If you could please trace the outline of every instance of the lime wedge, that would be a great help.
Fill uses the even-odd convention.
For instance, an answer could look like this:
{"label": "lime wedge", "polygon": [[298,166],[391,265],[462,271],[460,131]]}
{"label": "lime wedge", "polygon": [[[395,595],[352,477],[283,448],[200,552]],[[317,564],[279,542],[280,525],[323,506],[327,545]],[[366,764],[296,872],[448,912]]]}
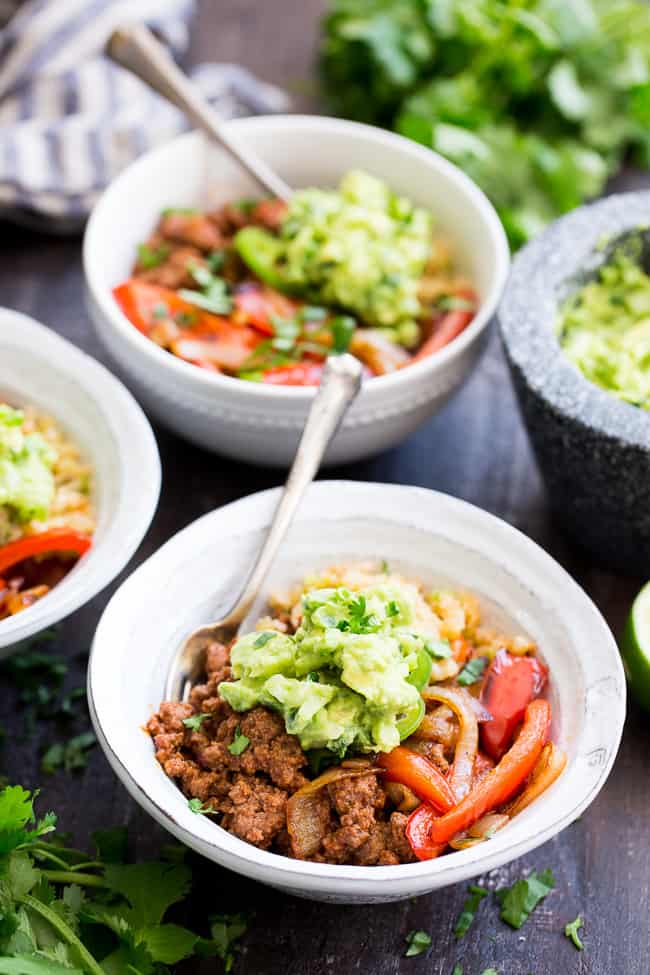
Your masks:
{"label": "lime wedge", "polygon": [[641,706],[650,711],[650,581],[641,590],[634,601],[621,638],[620,647],[629,684],[631,691]]}

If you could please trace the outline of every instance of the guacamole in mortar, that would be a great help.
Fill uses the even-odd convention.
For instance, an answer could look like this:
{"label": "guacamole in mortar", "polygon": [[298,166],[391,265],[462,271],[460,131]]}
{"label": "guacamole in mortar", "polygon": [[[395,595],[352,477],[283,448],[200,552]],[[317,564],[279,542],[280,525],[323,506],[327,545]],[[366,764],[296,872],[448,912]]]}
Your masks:
{"label": "guacamole in mortar", "polygon": [[252,632],[238,639],[231,651],[232,671],[236,681],[220,683],[219,693],[235,710],[244,711],[261,704],[282,713],[288,733],[296,735],[304,749],[326,748],[341,757],[349,750],[364,752],[390,751],[412,732],[421,719],[424,710],[420,690],[429,680],[433,660],[451,655],[450,644],[440,639],[434,614],[423,624],[416,607],[417,591],[411,586],[388,581],[354,592],[344,587],[313,589],[302,597],[303,620],[293,636],[272,630]]}
{"label": "guacamole in mortar", "polygon": [[581,288],[565,302],[557,325],[559,341],[566,355],[581,371],[587,379],[621,399],[644,409],[650,409],[650,278],[628,250],[620,248],[598,272],[598,277]]}

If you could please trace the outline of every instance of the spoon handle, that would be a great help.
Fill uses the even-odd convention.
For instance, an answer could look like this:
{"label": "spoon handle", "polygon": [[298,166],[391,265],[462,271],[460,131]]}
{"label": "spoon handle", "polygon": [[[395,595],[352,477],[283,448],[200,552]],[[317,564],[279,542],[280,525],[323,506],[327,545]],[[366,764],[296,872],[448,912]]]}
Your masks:
{"label": "spoon handle", "polygon": [[158,41],[149,29],[142,25],[126,25],[115,30],[108,40],[107,52],[114,61],[132,72],[153,89],[183,111],[196,127],[200,128],[225,148],[264,189],[273,196],[288,201],[292,194],[291,188],[262,160],[246,149],[238,145],[224,130],[219,119],[199,90],[175,63],[164,46]]}
{"label": "spoon handle", "polygon": [[362,371],[361,362],[351,355],[346,354],[330,357],[327,361],[320,385],[310,409],[298,448],[270,528],[255,565],[237,604],[228,619],[231,623],[242,622],[256,598],[278,550],[288,530],[305,491],[316,475],[326,450],[338,428],[349,406],[358,394],[361,385]]}

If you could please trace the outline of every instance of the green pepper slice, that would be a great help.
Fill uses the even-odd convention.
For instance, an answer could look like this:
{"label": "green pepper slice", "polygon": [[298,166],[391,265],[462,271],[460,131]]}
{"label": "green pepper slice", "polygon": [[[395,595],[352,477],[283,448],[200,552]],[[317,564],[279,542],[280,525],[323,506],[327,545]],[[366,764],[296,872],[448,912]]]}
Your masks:
{"label": "green pepper slice", "polygon": [[234,247],[241,258],[257,277],[269,286],[278,289],[286,288],[281,271],[277,265],[282,252],[282,244],[276,237],[261,228],[254,226],[248,226],[239,230],[234,237]]}
{"label": "green pepper slice", "polygon": [[417,650],[417,663],[415,668],[408,676],[407,681],[414,686],[420,691],[428,684],[430,678],[432,667],[432,659],[428,652],[422,647]]}
{"label": "green pepper slice", "polygon": [[403,717],[397,721],[397,729],[399,733],[401,741],[409,737],[419,726],[425,714],[425,704],[423,698],[419,697],[417,703],[413,705]]}

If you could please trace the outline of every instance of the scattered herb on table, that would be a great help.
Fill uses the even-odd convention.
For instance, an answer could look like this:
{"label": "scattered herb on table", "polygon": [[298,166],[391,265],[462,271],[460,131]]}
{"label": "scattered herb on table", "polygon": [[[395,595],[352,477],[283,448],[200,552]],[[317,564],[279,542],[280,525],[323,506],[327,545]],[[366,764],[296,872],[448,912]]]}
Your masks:
{"label": "scattered herb on table", "polygon": [[221,957],[227,972],[231,969],[237,944],[246,929],[247,919],[241,914],[206,917],[207,937],[165,919],[170,907],[185,901],[191,891],[192,871],[183,863],[161,860],[126,864],[126,833],[120,829],[95,833],[98,858],[50,840],[57,822],[53,812],[37,819],[34,812],[34,795],[19,786],[9,786],[0,792],[0,867],[2,903],[2,923],[0,927],[0,972],[10,975],[80,975],[162,975],[185,957]]}
{"label": "scattered herb on table", "polygon": [[468,931],[474,919],[479,906],[482,900],[488,896],[489,891],[485,888],[475,885],[469,885],[469,895],[464,902],[463,909],[458,918],[454,931],[454,935],[457,939],[461,939]]}
{"label": "scattered herb on table", "polygon": [[583,919],[579,914],[574,921],[569,923],[565,927],[564,932],[566,937],[571,940],[576,949],[580,951],[584,950],[584,945],[580,937],[579,932],[580,928],[583,927]]}
{"label": "scattered herb on table", "polygon": [[96,737],[92,731],[86,731],[72,737],[65,742],[56,742],[49,746],[43,755],[41,761],[41,771],[46,774],[52,774],[61,770],[68,772],[80,771],[87,766],[87,754],[90,748],[96,744]]}
{"label": "scattered herb on table", "polygon": [[470,659],[458,675],[457,683],[462,686],[468,686],[474,683],[480,679],[487,665],[487,658],[483,657],[475,657]]}
{"label": "scattered herb on table", "polygon": [[412,930],[406,937],[406,941],[408,946],[404,957],[411,957],[419,955],[427,951],[430,947],[432,943],[432,938],[428,933],[422,930]]}
{"label": "scattered herb on table", "polygon": [[242,733],[239,725],[236,726],[235,732],[233,741],[228,746],[228,750],[232,755],[239,756],[247,749],[250,743],[250,739]]}
{"label": "scattered herb on table", "polygon": [[499,975],[499,974],[497,970],[493,968],[489,968],[484,970],[481,974],[482,975]]}
{"label": "scattered herb on table", "polygon": [[539,873],[533,871],[528,877],[518,880],[510,888],[502,888],[496,892],[501,908],[500,915],[501,919],[515,929],[519,929],[526,921],[532,912],[554,887],[555,883],[551,869],[547,869]]}
{"label": "scattered herb on table", "polygon": [[453,970],[452,975],[463,975],[463,969],[462,965],[458,964],[456,964]]}

